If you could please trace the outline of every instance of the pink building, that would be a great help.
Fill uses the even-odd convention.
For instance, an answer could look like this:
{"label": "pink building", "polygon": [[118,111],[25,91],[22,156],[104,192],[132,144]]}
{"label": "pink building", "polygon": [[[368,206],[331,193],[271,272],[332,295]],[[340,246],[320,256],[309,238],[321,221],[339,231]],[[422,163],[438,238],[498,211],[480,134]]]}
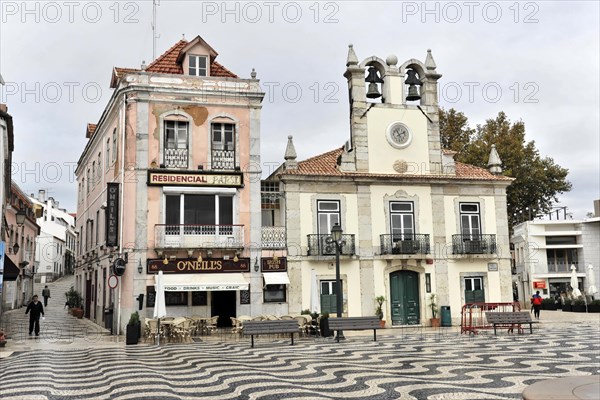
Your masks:
{"label": "pink building", "polygon": [[[85,132],[89,140],[80,157],[76,171],[78,186],[77,228],[79,236],[75,286],[84,296],[86,316],[100,324],[125,327],[131,313],[141,308],[140,315],[150,317],[153,311],[155,274],[162,269],[166,278],[168,315],[220,316],[219,325],[227,325],[233,316],[263,312],[263,280],[259,266],[261,234],[260,153],[260,114],[263,95],[254,71],[249,79],[241,78],[217,62],[217,52],[199,36],[190,41],[181,40],[150,64],[139,69],[114,68],[111,83],[114,92],[97,124],[89,124]],[[115,263],[125,265],[124,273],[118,279],[112,278]]]}

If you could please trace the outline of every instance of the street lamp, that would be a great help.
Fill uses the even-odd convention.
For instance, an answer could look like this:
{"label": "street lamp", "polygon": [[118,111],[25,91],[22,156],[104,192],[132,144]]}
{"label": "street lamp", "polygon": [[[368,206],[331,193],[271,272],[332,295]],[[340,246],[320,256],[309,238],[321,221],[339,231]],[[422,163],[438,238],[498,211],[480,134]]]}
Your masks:
{"label": "street lamp", "polygon": [[[338,318],[342,317],[343,306],[342,295],[342,288],[340,274],[340,262],[339,258],[341,250],[343,243],[341,239],[343,231],[340,225],[337,223],[331,228],[331,241],[335,244],[336,266],[336,310]],[[338,341],[345,339],[342,331],[338,329],[336,338]]]}
{"label": "street lamp", "polygon": [[22,227],[24,224],[26,216],[26,214],[24,210],[19,210],[16,214],[16,222],[19,227]]}

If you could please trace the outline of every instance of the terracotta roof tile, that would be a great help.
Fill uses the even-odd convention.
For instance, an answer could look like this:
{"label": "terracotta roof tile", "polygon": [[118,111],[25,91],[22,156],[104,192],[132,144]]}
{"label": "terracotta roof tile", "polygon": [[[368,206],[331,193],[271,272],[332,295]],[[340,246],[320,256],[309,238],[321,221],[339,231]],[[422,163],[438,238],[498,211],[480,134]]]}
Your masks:
{"label": "terracotta roof tile", "polygon": [[293,175],[341,177],[385,178],[394,179],[447,179],[470,180],[510,181],[514,179],[500,175],[493,175],[486,169],[463,163],[455,162],[456,175],[446,174],[384,174],[357,172],[342,172],[337,167],[337,160],[343,152],[343,148],[339,148],[316,156],[303,161],[298,162],[298,169],[283,170],[280,175]]}
{"label": "terracotta roof tile", "polygon": [[91,138],[96,130],[97,126],[96,124],[88,123],[86,129],[86,138]]}

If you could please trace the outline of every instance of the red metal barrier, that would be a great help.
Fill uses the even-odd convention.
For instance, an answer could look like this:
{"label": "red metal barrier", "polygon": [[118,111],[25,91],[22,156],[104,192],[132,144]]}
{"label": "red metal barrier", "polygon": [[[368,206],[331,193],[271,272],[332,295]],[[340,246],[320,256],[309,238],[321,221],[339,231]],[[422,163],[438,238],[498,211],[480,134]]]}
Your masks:
{"label": "red metal barrier", "polygon": [[520,305],[518,302],[504,303],[491,303],[478,302],[474,303],[468,303],[463,305],[461,312],[461,334],[467,332],[477,334],[480,329],[491,329],[492,325],[487,323],[485,315],[486,312],[513,312],[520,311]]}

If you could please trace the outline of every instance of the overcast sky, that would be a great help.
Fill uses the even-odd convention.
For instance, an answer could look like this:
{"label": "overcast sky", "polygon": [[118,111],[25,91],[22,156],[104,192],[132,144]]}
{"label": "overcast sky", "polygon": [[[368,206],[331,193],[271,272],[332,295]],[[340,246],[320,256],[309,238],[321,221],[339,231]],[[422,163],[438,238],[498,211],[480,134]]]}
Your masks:
{"label": "overcast sky", "polygon": [[[440,78],[440,106],[462,110],[474,126],[504,110],[512,121],[524,120],[527,140],[534,140],[542,156],[552,157],[558,164],[569,169],[573,190],[559,199],[578,219],[593,211],[593,200],[600,198],[599,89],[599,9],[597,1],[507,2],[362,2],[254,2],[161,1],[157,9],[157,57],[184,36],[189,40],[200,34],[219,54],[217,61],[245,79],[254,67],[267,94],[263,103],[261,127],[263,171],[267,173],[282,161],[288,135],[293,134],[299,160],[342,146],[349,134],[347,84],[343,75],[349,42],[353,43],[359,61],[374,55],[383,59],[394,53],[401,63],[410,58],[425,59],[427,49],[431,48]],[[97,122],[111,95],[110,79],[113,66],[140,68],[142,61],[152,62],[152,1],[44,2],[1,1],[0,6],[0,72],[7,85],[0,86],[0,102],[7,103],[15,124],[14,179],[28,194],[44,188],[72,212],[76,210],[76,186],[73,171],[84,145],[86,123]]]}

